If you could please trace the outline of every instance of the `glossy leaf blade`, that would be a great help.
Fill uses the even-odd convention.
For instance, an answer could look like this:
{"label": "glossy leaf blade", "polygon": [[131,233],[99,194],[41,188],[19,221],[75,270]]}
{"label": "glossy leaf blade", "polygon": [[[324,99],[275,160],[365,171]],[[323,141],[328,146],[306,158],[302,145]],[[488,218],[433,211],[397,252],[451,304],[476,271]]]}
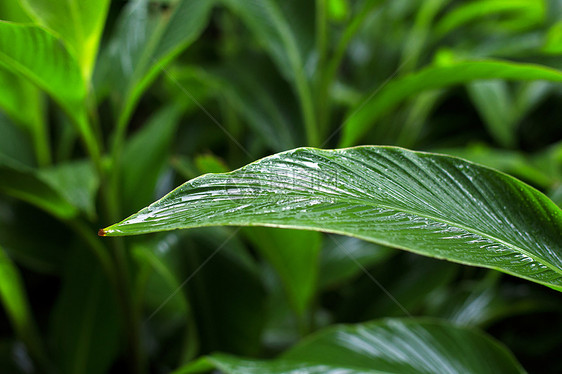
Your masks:
{"label": "glossy leaf blade", "polygon": [[495,79],[526,81],[541,80],[557,82],[562,82],[562,72],[557,70],[537,65],[490,60],[480,61],[460,62],[442,66],[432,66],[393,81],[371,94],[373,98],[365,103],[350,116],[345,124],[340,145],[344,147],[354,145],[381,117],[390,112],[405,99],[421,92],[473,81]]}
{"label": "glossy leaf blade", "polygon": [[215,354],[202,359],[175,372],[175,374],[195,373],[214,368],[229,374],[273,373],[277,374],[348,373],[488,373],[524,373],[525,371],[507,350],[493,339],[475,330],[457,327],[444,322],[421,320],[386,319],[381,321],[355,325],[333,327],[312,335],[278,358],[270,361],[244,359],[224,354]]}
{"label": "glossy leaf blade", "polygon": [[562,290],[562,211],[545,196],[531,187],[509,176],[488,168],[449,156],[409,151],[401,148],[368,146],[335,150],[301,148],[267,157],[230,173],[205,175],[187,182],[158,201],[119,223],[105,229],[102,234],[117,236],[203,226],[224,225],[251,225],[307,229],[344,234],[430,256],[467,264],[496,269]]}

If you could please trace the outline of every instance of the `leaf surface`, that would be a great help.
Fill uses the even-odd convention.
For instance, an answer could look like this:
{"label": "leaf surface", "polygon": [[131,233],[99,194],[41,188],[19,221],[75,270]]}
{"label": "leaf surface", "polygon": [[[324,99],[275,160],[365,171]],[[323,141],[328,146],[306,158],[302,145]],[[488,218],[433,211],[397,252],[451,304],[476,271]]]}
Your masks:
{"label": "leaf surface", "polygon": [[0,188],[0,192],[10,195],[32,204],[62,219],[70,218],[76,215],[78,211],[63,195],[59,190],[37,176],[33,169],[24,166],[5,157],[0,157]]}
{"label": "leaf surface", "polygon": [[203,371],[210,368],[216,368],[228,374],[243,374],[261,373],[290,374],[385,373],[524,373],[524,370],[504,347],[491,338],[475,330],[457,327],[441,321],[386,319],[379,321],[355,325],[332,327],[310,336],[277,359],[266,361],[245,359],[223,354],[214,354],[176,371],[175,374],[194,373]]}
{"label": "leaf surface", "polygon": [[82,77],[79,65],[75,59],[58,39],[49,32],[38,26],[12,23],[0,21],[0,65],[18,76],[27,78],[50,95],[56,101],[72,120],[77,127],[90,151],[96,156],[98,152],[94,133],[89,126],[85,102],[87,91],[86,84]]}
{"label": "leaf surface", "polygon": [[40,342],[30,308],[27,296],[21,276],[17,268],[0,246],[0,301],[3,305],[7,315],[11,322],[14,329],[21,339],[28,345],[30,350],[35,354],[40,348]]}
{"label": "leaf surface", "polygon": [[76,0],[55,1],[45,0],[21,0],[32,18],[45,27],[52,30],[62,38],[74,53],[82,70],[85,80],[89,79],[93,68],[99,42],[105,21],[105,18],[109,4],[109,0],[90,0],[86,1]]}
{"label": "leaf surface", "polygon": [[97,73],[97,84],[101,86],[108,86],[117,88],[117,100],[120,110],[119,126],[125,127],[142,94],[171,59],[176,56],[196,39],[205,28],[214,0],[190,1],[173,1],[167,2],[168,7],[160,9],[146,0],[140,0],[130,3],[124,8],[115,33],[101,57]]}
{"label": "leaf surface", "polygon": [[456,262],[496,269],[562,290],[562,211],[544,195],[531,187],[507,175],[461,159],[436,154],[415,152],[399,148],[366,146],[346,149],[330,150],[302,148],[277,154],[257,161],[230,173],[205,175],[187,182],[158,201],[126,219],[105,229],[103,234],[117,236],[194,227],[223,225],[264,226],[305,229],[344,234],[429,256],[446,259]]}
{"label": "leaf surface", "polygon": [[51,314],[51,333],[53,345],[55,351],[53,355],[60,367],[60,372],[64,374],[98,374],[107,373],[120,348],[119,339],[121,331],[118,304],[109,282],[102,271],[99,263],[91,253],[77,246],[68,257],[63,276],[60,294]]}

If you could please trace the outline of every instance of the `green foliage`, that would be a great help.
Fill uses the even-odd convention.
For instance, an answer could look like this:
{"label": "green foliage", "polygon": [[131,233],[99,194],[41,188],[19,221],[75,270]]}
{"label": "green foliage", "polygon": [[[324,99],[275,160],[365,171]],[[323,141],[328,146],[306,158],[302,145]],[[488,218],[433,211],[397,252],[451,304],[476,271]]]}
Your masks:
{"label": "green foliage", "polygon": [[561,328],[562,139],[560,101],[562,97],[561,0],[395,0],[186,0],[76,1],[17,0],[0,3],[0,368],[11,373],[151,373],[220,371],[225,373],[428,372],[562,372],[559,356]]}
{"label": "green foliage", "polygon": [[524,373],[524,371],[505,348],[490,338],[474,331],[439,322],[418,320],[387,319],[382,321],[350,326],[339,326],[324,330],[307,338],[275,360],[265,361],[248,360],[221,354],[212,355],[175,372],[176,374],[201,372],[213,367],[230,374],[255,373],[362,373],[431,373],[439,372],[501,373]]}

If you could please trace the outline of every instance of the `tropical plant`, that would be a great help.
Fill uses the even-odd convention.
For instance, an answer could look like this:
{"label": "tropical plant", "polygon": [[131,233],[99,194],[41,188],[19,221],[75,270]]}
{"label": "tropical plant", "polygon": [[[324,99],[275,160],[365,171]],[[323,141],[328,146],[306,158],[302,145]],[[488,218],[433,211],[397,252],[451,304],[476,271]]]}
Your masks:
{"label": "tropical plant", "polygon": [[562,99],[562,2],[558,0],[387,1],[373,0],[186,0],[76,1],[21,0],[0,2],[0,162],[0,300],[4,316],[0,332],[0,368],[15,373],[191,373],[217,371],[227,373],[482,373],[561,372],[562,364],[558,358],[562,321],[562,115],[558,101]]}

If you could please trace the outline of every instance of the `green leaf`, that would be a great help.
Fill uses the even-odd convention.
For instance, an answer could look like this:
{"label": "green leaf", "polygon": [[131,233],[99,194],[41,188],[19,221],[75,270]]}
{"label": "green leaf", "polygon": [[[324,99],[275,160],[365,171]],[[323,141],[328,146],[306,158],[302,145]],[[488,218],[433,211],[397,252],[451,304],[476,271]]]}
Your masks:
{"label": "green leaf", "polygon": [[312,92],[308,74],[304,67],[309,63],[314,44],[314,25],[306,15],[313,13],[313,2],[262,0],[223,0],[224,4],[241,18],[262,45],[266,48],[282,74],[288,81],[292,83],[300,103],[303,121],[306,131],[309,144],[316,145],[319,141],[313,104]]}
{"label": "green leaf", "polygon": [[90,252],[78,247],[73,249],[72,254],[68,256],[59,296],[52,312],[51,329],[54,346],[56,350],[55,355],[60,366],[61,373],[86,373],[91,374],[106,373],[119,351],[119,339],[121,327],[119,323],[118,306],[111,285],[105,277],[99,263]]}
{"label": "green leaf", "polygon": [[459,62],[440,66],[432,66],[392,81],[379,90],[379,89],[370,95],[374,97],[365,103],[353,112],[345,123],[340,146],[349,146],[354,144],[384,115],[390,112],[406,98],[424,91],[451,86],[476,80],[494,79],[517,80],[523,81],[542,80],[557,82],[562,82],[562,72],[553,69],[538,65],[488,60],[481,61]]}
{"label": "green leaf", "polygon": [[511,16],[513,20],[496,20],[497,23],[503,23],[508,26],[511,25],[517,28],[523,28],[537,24],[544,19],[546,7],[543,0],[513,0],[509,1],[499,0],[480,0],[463,3],[445,16],[441,20],[435,27],[435,32],[439,35],[443,35],[448,33],[459,27],[484,17],[496,16],[500,15],[507,16]]}
{"label": "green leaf", "polygon": [[558,55],[562,54],[562,22],[558,22],[549,29],[543,49],[544,52],[548,54]]}
{"label": "green leaf", "polygon": [[79,211],[53,186],[39,177],[34,170],[4,157],[0,156],[0,187],[0,191],[9,195],[15,197],[32,204],[60,218],[65,219],[74,217]]}
{"label": "green leaf", "polygon": [[168,63],[194,41],[201,33],[206,25],[214,0],[190,1],[171,1],[167,3],[169,7],[162,9],[155,9],[148,0],[139,0],[127,4],[123,11],[113,38],[108,44],[100,62],[100,69],[98,73],[98,83],[117,87],[116,97],[119,108],[119,131],[123,131],[141,96],[145,90]]}
{"label": "green leaf", "polygon": [[[372,276],[363,276],[353,283],[348,291],[342,298],[342,306],[339,310],[337,320],[353,321],[370,320],[375,318],[390,317],[399,317],[410,314],[423,313],[425,305],[432,300],[433,294],[448,284],[459,272],[459,265],[426,257],[417,256],[407,253],[402,253],[382,263],[373,266],[368,270]],[[377,286],[371,277],[376,279],[384,288]],[[396,269],[400,269],[399,273]]]}
{"label": "green leaf", "polygon": [[260,254],[266,258],[280,276],[287,295],[291,305],[299,317],[303,316],[310,306],[316,294],[321,238],[320,233],[291,230],[283,230],[268,228],[255,228],[247,231],[247,235],[255,245]]}
{"label": "green leaf", "polygon": [[[185,276],[180,270],[184,262],[183,249],[178,245],[179,239],[177,234],[167,234],[160,237],[156,240],[146,243],[140,243],[133,246],[132,251],[133,255],[140,267],[145,269],[146,275],[136,276],[138,297],[137,304],[143,306],[146,313],[145,326],[150,333],[150,338],[160,342],[154,347],[164,352],[168,358],[175,353],[181,357],[182,361],[192,359],[196,354],[198,348],[197,331],[193,318],[193,314],[185,293],[182,289]],[[178,363],[177,357],[173,362]]]}
{"label": "green leaf", "polygon": [[29,134],[24,131],[21,127],[15,125],[0,112],[0,135],[0,154],[14,160],[27,166],[32,166],[35,164],[33,154],[33,148],[30,139]]}
{"label": "green leaf", "polygon": [[106,235],[120,236],[183,228],[218,225],[254,225],[317,230],[348,235],[430,256],[499,270],[562,290],[562,211],[541,193],[508,175],[456,158],[435,154],[414,152],[399,148],[366,146],[339,150],[297,149],[267,157],[228,174],[209,174],[187,182],[158,201],[119,223],[104,229]]}
{"label": "green leaf", "polygon": [[69,202],[75,207],[87,214],[91,219],[95,218],[96,212],[95,201],[100,182],[93,165],[87,161],[77,161],[70,163],[62,164],[46,169],[41,169],[38,173],[41,179],[47,182],[54,188]]}
{"label": "green leaf", "polygon": [[31,352],[35,354],[41,354],[42,347],[36,329],[32,316],[26,292],[19,272],[17,268],[0,246],[0,300],[13,327],[17,334],[28,346]]}
{"label": "green leaf", "polygon": [[122,181],[123,199],[123,204],[127,212],[138,210],[155,198],[155,191],[158,180],[166,166],[171,151],[170,146],[177,128],[182,111],[175,105],[170,105],[162,108],[149,118],[146,124],[125,144],[122,160],[122,168],[123,177]]}
{"label": "green leaf", "polygon": [[[43,96],[38,88],[33,85],[26,79],[9,72],[0,67],[0,86],[11,88],[0,91],[0,107],[15,123],[27,130],[34,140],[36,157],[39,165],[43,166],[51,162],[51,158],[43,102]],[[27,110],[20,110],[25,107]]]}
{"label": "green leaf", "polygon": [[53,31],[65,41],[68,48],[75,56],[82,71],[84,79],[88,81],[93,69],[99,42],[103,28],[110,0],[91,0],[87,1],[73,0],[58,1],[40,0],[20,0],[27,10],[31,17],[43,26]]}
{"label": "green leaf", "polygon": [[469,95],[484,122],[487,126],[490,133],[500,145],[507,148],[514,147],[516,143],[516,136],[515,132],[517,123],[517,119],[514,112],[513,102],[506,82],[501,80],[490,80],[486,81],[478,81],[470,83],[467,87]]}
{"label": "green leaf", "polygon": [[458,327],[444,322],[419,319],[387,319],[379,321],[355,325],[330,327],[310,336],[276,359],[264,361],[244,359],[224,354],[214,354],[177,370],[175,374],[195,373],[214,368],[229,374],[241,374],[264,373],[279,374],[376,373],[525,373],[525,371],[506,348],[495,340],[477,330]]}
{"label": "green leaf", "polygon": [[186,282],[184,289],[187,293],[194,314],[195,322],[200,338],[202,352],[210,352],[220,350],[251,355],[257,354],[260,348],[261,336],[265,319],[265,292],[256,267],[248,264],[244,250],[239,241],[235,240],[234,233],[223,229],[207,229],[201,232],[196,232],[176,244],[184,255],[182,263],[183,269],[181,279]]}
{"label": "green leaf", "polygon": [[[52,275],[61,270],[64,259],[68,256],[69,242],[75,239],[65,223],[50,218],[48,214],[32,206],[15,202],[8,204],[4,199],[0,199],[0,241],[10,258],[19,265],[35,273]],[[29,235],[30,231],[34,235]]]}
{"label": "green leaf", "polygon": [[350,237],[328,236],[325,241],[326,242],[322,250],[320,261],[320,277],[319,282],[321,288],[328,288],[356,277],[360,275],[363,270],[375,264],[382,262],[395,253],[392,249],[369,242]]}
{"label": "green leaf", "polygon": [[58,39],[40,27],[0,21],[0,65],[17,75],[29,79],[51,96],[74,122],[93,156],[97,157],[99,153],[95,137],[89,125],[86,110],[85,101],[87,89],[77,62]]}
{"label": "green leaf", "polygon": [[548,168],[549,164],[548,157],[538,160],[534,159],[522,152],[491,148],[483,144],[472,144],[462,148],[444,148],[433,150],[435,152],[452,155],[458,157],[508,173],[533,185],[542,188],[549,188],[558,183],[557,173]]}

